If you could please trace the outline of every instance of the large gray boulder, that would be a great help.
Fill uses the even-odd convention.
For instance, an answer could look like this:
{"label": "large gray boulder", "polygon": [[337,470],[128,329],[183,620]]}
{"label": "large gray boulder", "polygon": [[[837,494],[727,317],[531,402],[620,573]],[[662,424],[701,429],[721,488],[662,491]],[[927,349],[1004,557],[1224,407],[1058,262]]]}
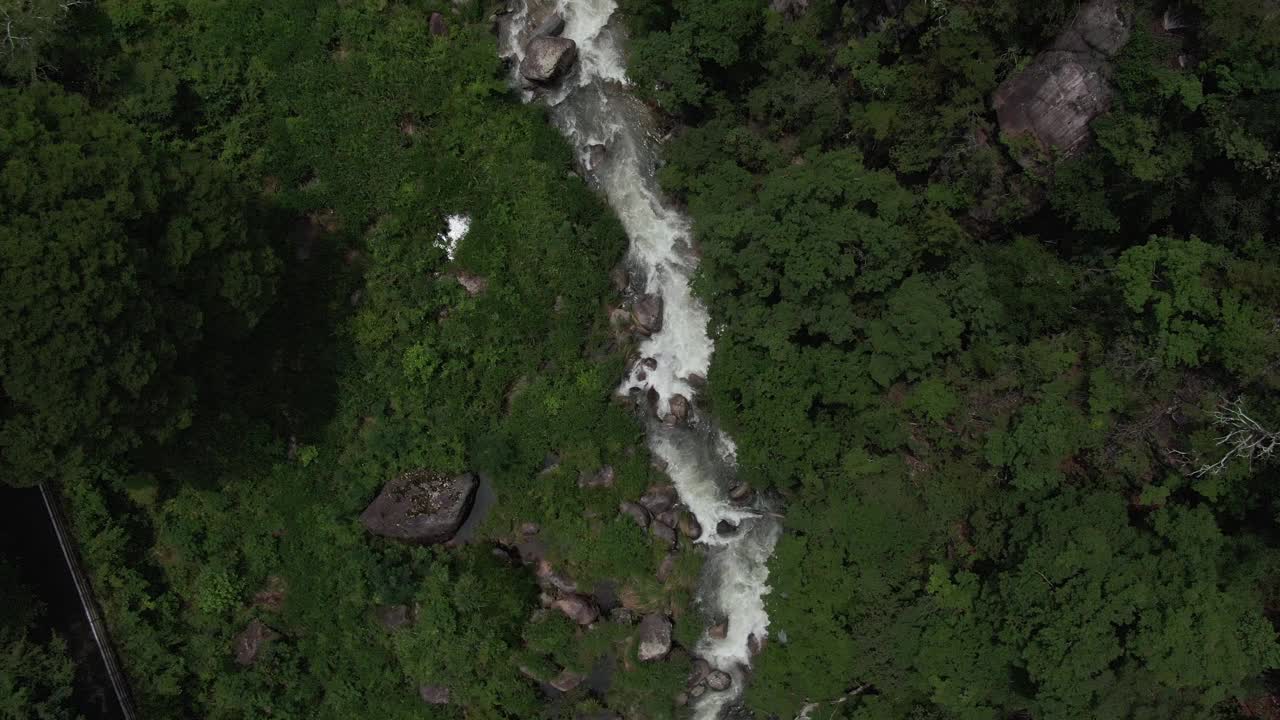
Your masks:
{"label": "large gray boulder", "polygon": [[520,66],[521,76],[532,83],[549,84],[555,82],[567,73],[577,59],[577,45],[572,39],[545,35],[540,35],[531,39],[526,46],[524,58]]}
{"label": "large gray boulder", "polygon": [[244,630],[237,634],[234,640],[234,654],[236,662],[243,666],[253,665],[257,660],[264,646],[279,637],[277,633],[272,630],[259,620],[254,618]]}
{"label": "large gray boulder", "polygon": [[449,541],[463,524],[473,505],[479,481],[476,475],[468,473],[452,477],[431,471],[419,470],[405,473],[386,484],[381,492],[360,516],[361,523],[373,534],[419,544],[436,544]]}
{"label": "large gray boulder", "polygon": [[638,629],[638,641],[637,658],[643,662],[661,660],[670,652],[672,645],[672,623],[665,615],[655,613],[646,615],[641,622]]}
{"label": "large gray boulder", "polygon": [[663,326],[664,301],[660,295],[652,294],[646,294],[639,297],[631,307],[631,317],[634,329],[639,333],[646,336],[660,332]]}
{"label": "large gray boulder", "polygon": [[571,620],[579,625],[588,625],[596,621],[600,613],[591,600],[583,596],[574,594],[566,594],[555,601],[552,607],[563,613]]}
{"label": "large gray boulder", "polygon": [[[1110,69],[1109,61],[1128,41],[1131,21],[1120,0],[1092,0],[1080,9],[1072,23],[1056,39],[1050,49],[1038,55],[1027,68],[1003,82],[992,97],[1002,133],[1012,138],[1029,136],[1044,151],[1055,151],[1066,157],[1076,154],[1088,144],[1090,123],[1110,108],[1113,92],[1108,80]],[[1019,157],[1026,165],[1035,158]]]}

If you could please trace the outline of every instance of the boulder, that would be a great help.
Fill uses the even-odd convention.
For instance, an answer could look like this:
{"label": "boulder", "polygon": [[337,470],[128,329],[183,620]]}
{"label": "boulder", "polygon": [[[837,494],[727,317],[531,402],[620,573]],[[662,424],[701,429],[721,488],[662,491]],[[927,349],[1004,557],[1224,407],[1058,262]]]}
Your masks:
{"label": "boulder", "polygon": [[488,280],[482,276],[476,275],[460,270],[455,273],[456,280],[462,286],[469,296],[475,297],[485,292],[488,287]]}
{"label": "boulder", "polygon": [[673,426],[686,423],[689,414],[690,404],[687,398],[680,394],[673,394],[669,400],[669,414],[665,420],[668,425]]}
{"label": "boulder", "polygon": [[658,514],[655,518],[656,521],[674,529],[678,526],[679,518],[679,511],[673,508]]}
{"label": "boulder", "polygon": [[652,515],[658,515],[672,509],[678,500],[678,495],[673,485],[658,485],[650,487],[637,501]]}
{"label": "boulder", "polygon": [[632,518],[642,529],[647,528],[649,521],[649,515],[647,510],[642,506],[637,503],[627,501],[619,503],[619,509],[620,513]]}
{"label": "boulder", "polygon": [[258,658],[262,649],[265,645],[278,638],[278,634],[264,624],[260,620],[254,619],[234,639],[234,655],[237,663],[243,666],[248,666],[254,664]]}
{"label": "boulder", "polygon": [[719,670],[712,670],[708,675],[706,679],[706,684],[708,688],[714,691],[723,691],[728,689],[732,684],[732,677],[726,672]]}
{"label": "boulder", "polygon": [[729,498],[736,503],[743,503],[749,501],[752,495],[752,490],[749,484],[741,482],[732,487],[729,493]]}
{"label": "boulder", "polygon": [[558,610],[579,625],[588,625],[595,621],[599,615],[598,610],[590,600],[580,595],[572,594],[566,594],[555,601],[552,607]]}
{"label": "boulder", "polygon": [[661,546],[668,548],[673,548],[677,542],[677,536],[675,530],[669,526],[660,522],[654,522],[650,524],[650,532],[653,537],[658,540]]}
{"label": "boulder", "polygon": [[375,608],[375,616],[379,624],[387,631],[395,631],[413,623],[413,613],[411,608],[403,603],[396,605],[383,605]]}
{"label": "boulder", "polygon": [[[588,161],[587,170],[594,170],[600,167],[604,163],[607,153],[606,145],[596,143],[592,144],[588,147]],[[626,286],[625,283],[620,290],[625,290]]]}
{"label": "boulder", "polygon": [[536,36],[559,37],[564,30],[566,25],[564,17],[558,13],[552,13],[535,29],[534,34]]}
{"label": "boulder", "polygon": [[712,669],[709,663],[703,658],[696,658],[692,663],[690,673],[687,680],[687,686],[692,687],[698,685],[704,681]]}
{"label": "boulder", "polygon": [[557,676],[548,682],[550,686],[561,692],[566,693],[570,692],[578,687],[583,681],[583,676],[568,669],[563,669]]}
{"label": "boulder", "polygon": [[686,512],[681,512],[678,523],[680,532],[686,537],[691,540],[696,540],[701,537],[703,530],[698,520],[692,513]]}
{"label": "boulder", "polygon": [[578,485],[581,488],[593,488],[612,487],[615,480],[615,471],[611,465],[605,465],[594,473],[588,473],[584,472],[579,476]]}
{"label": "boulder", "polygon": [[655,613],[644,616],[638,628],[638,643],[637,656],[640,661],[645,662],[661,660],[670,652],[672,645],[672,622],[664,615]]}
{"label": "boulder", "polygon": [[547,560],[543,559],[539,561],[535,571],[535,576],[539,585],[545,588],[553,589],[563,593],[574,593],[578,589],[576,583],[567,577],[555,571]]}
{"label": "boulder", "polygon": [[728,634],[728,630],[729,624],[727,619],[711,626],[707,632],[708,636],[717,640],[722,640],[726,638]]}
{"label": "boulder", "polygon": [[725,537],[733,537],[738,531],[739,527],[728,520],[721,520],[717,523],[716,530],[716,534]]}
{"label": "boulder", "polygon": [[449,28],[447,20],[441,13],[433,12],[429,19],[429,30],[432,36],[437,37],[446,36],[449,32]]}
{"label": "boulder", "polygon": [[690,697],[695,699],[701,697],[707,690],[705,683],[700,683],[693,686],[689,691]]}
{"label": "boulder", "polygon": [[542,35],[532,38],[525,47],[525,56],[520,67],[521,76],[531,82],[541,84],[550,84],[561,78],[573,65],[577,58],[577,45],[572,39]]}
{"label": "boulder", "polygon": [[419,686],[419,695],[423,702],[432,705],[448,705],[451,701],[451,693],[449,688],[442,686],[424,684]]}
{"label": "boulder", "polygon": [[[1092,0],[1080,9],[1072,23],[1057,38],[1050,49],[1037,56],[1029,66],[1000,85],[992,97],[1002,133],[1010,137],[1030,136],[1041,149],[1069,156],[1076,154],[1088,144],[1091,122],[1110,108],[1113,92],[1108,80],[1110,69],[1109,60],[1129,41],[1130,19],[1122,7],[1121,0]],[[1019,162],[1026,165],[1034,164],[1034,154],[1019,153]]]}
{"label": "boulder", "polygon": [[430,471],[421,470],[405,473],[386,484],[379,495],[360,516],[361,523],[373,534],[419,544],[437,544],[449,541],[463,524],[473,505],[479,482],[476,475],[468,473],[452,477]]}
{"label": "boulder", "polygon": [[635,330],[642,335],[651,335],[661,331],[663,324],[664,301],[660,295],[646,294],[639,297],[633,304],[631,308],[631,317]]}
{"label": "boulder", "polygon": [[748,635],[747,643],[750,654],[754,657],[760,653],[764,647],[765,643],[766,642],[753,633]]}
{"label": "boulder", "polygon": [[621,625],[632,625],[635,621],[635,617],[633,611],[624,607],[616,607],[610,613],[610,620],[615,623]]}

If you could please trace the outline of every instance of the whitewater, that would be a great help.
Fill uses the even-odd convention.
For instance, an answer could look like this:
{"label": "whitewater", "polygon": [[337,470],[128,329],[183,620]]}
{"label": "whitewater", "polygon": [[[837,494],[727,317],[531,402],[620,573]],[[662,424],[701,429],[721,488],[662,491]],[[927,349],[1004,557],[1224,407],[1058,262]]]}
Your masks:
{"label": "whitewater", "polygon": [[736,448],[731,440],[697,404],[697,390],[707,372],[714,348],[707,309],[689,287],[698,259],[691,242],[691,224],[659,190],[656,174],[659,142],[650,110],[632,95],[625,69],[624,36],[615,0],[548,0],[531,9],[540,0],[525,0],[502,27],[502,52],[517,68],[537,22],[554,11],[566,21],[561,36],[574,40],[578,49],[577,67],[557,86],[537,93],[525,88],[524,100],[544,102],[550,107],[552,122],[573,145],[588,181],[603,193],[623,224],[630,243],[627,260],[634,294],[659,294],[664,300],[663,327],[640,344],[639,356],[656,360],[656,369],[631,370],[618,386],[621,394],[657,392],[659,418],[666,416],[670,397],[678,393],[692,401],[689,425],[670,427],[652,418],[646,422],[650,450],[663,461],[680,497],[705,530],[698,542],[706,546],[707,558],[697,600],[706,616],[716,621],[728,619],[728,633],[722,640],[704,633],[694,653],[734,678],[729,691],[707,693],[695,704],[695,718],[714,720],[740,696],[752,658],[752,637],[760,647],[768,636],[769,621],[762,598],[769,592],[767,563],[781,529],[760,498],[741,505],[729,499],[736,468]]}

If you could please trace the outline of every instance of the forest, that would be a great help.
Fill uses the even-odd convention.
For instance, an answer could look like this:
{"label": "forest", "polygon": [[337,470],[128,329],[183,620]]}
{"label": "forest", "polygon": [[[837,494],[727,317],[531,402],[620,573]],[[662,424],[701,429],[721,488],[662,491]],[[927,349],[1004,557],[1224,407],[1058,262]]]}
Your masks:
{"label": "forest", "polygon": [[[649,720],[690,717],[693,649],[708,623],[695,600],[704,555],[692,532],[657,538],[617,511],[670,482],[617,383],[636,358],[609,318],[625,299],[615,276],[629,239],[541,105],[522,103],[498,50],[495,25],[519,4],[475,0],[0,0],[0,475],[7,485],[57,489],[142,718]],[[1280,4],[1273,0],[617,0],[631,87],[661,120],[661,187],[689,216],[701,264],[693,288],[707,305],[716,348],[699,402],[736,441],[739,477],[775,503],[783,530],[769,565],[769,631],[734,718],[830,720],[1276,720],[1280,711],[1280,259]],[[67,639],[49,630],[20,557],[0,560],[0,720],[80,718]],[[483,517],[451,543],[421,546],[373,536],[360,517],[386,482],[426,469],[440,477],[478,473]],[[1082,69],[1104,99],[1070,142],[1045,143],[1002,103],[1056,61]],[[669,618],[666,659],[653,663],[636,637],[651,617]],[[1085,26],[1096,6],[1114,7],[1124,30],[1103,38]],[[459,217],[468,223],[462,242],[448,241]]]}

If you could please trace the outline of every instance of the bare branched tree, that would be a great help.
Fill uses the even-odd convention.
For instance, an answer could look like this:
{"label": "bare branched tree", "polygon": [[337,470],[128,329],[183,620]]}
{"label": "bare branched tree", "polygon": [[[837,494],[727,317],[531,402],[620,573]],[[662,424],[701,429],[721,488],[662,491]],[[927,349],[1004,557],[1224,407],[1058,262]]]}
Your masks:
{"label": "bare branched tree", "polygon": [[0,72],[14,77],[35,79],[47,65],[41,53],[56,34],[61,24],[74,7],[88,4],[89,0],[0,0]]}
{"label": "bare branched tree", "polygon": [[1216,462],[1204,465],[1193,473],[1194,477],[1212,476],[1221,473],[1233,459],[1242,458],[1252,463],[1253,459],[1267,459],[1280,447],[1280,431],[1271,431],[1245,412],[1242,401],[1238,398],[1231,401],[1223,401],[1213,414],[1214,425],[1226,433],[1217,439],[1217,445],[1226,449],[1224,455]]}

